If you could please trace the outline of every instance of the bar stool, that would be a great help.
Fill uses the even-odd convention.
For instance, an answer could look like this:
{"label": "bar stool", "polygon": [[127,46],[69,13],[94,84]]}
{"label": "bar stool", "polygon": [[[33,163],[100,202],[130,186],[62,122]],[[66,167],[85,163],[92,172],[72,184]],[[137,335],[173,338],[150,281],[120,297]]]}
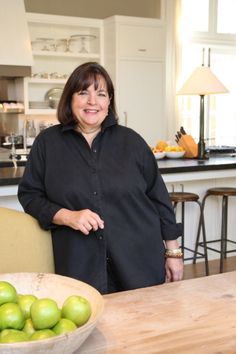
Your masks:
{"label": "bar stool", "polygon": [[[196,245],[195,249],[196,255],[198,251],[198,246],[200,246],[215,252],[220,253],[220,273],[224,272],[223,271],[223,262],[226,257],[228,253],[236,252],[236,249],[227,250],[227,243],[236,244],[236,242],[228,238],[228,232],[227,228],[228,224],[228,198],[231,197],[236,196],[236,188],[226,187],[218,187],[216,188],[211,188],[207,190],[205,195],[202,201],[202,211],[204,215],[204,212],[206,199],[210,196],[215,196],[222,197],[222,205],[221,228],[221,233],[220,238],[212,240],[199,242],[200,233],[199,229],[196,241]],[[216,243],[220,243],[220,249],[208,246],[207,244]],[[196,257],[194,257],[194,264],[196,261]]]}
{"label": "bar stool", "polygon": [[[202,230],[203,244],[204,245],[206,241],[205,229],[204,216],[201,202],[199,201],[199,197],[198,195],[194,193],[185,192],[181,191],[183,192],[169,192],[169,195],[174,208],[176,214],[178,202],[179,203],[181,203],[181,220],[183,228],[183,230],[181,240],[181,246],[183,254],[183,257],[184,261],[189,260],[195,260],[195,263],[197,258],[204,258],[205,264],[205,271],[206,275],[209,275],[208,256],[206,247],[204,247],[204,251],[203,253],[198,251],[197,249],[193,250],[185,246],[185,203],[194,202],[198,204],[199,206],[200,212],[200,216],[199,223],[198,227],[201,232],[201,228]],[[191,257],[185,258],[184,254],[185,249],[186,250],[193,253],[193,257]],[[198,230],[197,234],[199,239],[200,233]]]}

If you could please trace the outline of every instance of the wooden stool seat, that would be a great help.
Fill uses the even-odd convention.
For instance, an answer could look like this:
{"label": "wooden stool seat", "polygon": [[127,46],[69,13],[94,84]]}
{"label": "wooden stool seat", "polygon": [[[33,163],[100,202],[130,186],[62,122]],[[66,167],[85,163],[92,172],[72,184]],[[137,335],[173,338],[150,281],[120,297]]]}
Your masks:
{"label": "wooden stool seat", "polygon": [[184,192],[170,192],[169,195],[171,199],[172,202],[188,202],[195,201],[199,200],[199,196],[198,195],[194,193]]}
{"label": "wooden stool seat", "polygon": [[[196,258],[204,258],[205,264],[205,271],[207,276],[209,274],[209,270],[207,253],[207,249],[205,248],[204,247],[204,252],[199,252],[199,251],[195,249],[195,250],[189,248],[185,246],[185,203],[194,202],[198,204],[200,211],[200,220],[199,222],[197,234],[198,238],[199,230],[203,229],[203,242],[206,242],[205,231],[204,221],[204,217],[202,211],[202,205],[200,201],[199,200],[199,195],[194,193],[186,192],[182,191],[180,192],[176,192],[172,191],[174,192],[169,192],[170,199],[173,204],[174,211],[176,212],[177,206],[179,202],[181,205],[181,219],[183,230],[181,240],[181,246],[183,254],[183,257],[184,261],[191,260],[196,261]],[[193,256],[187,257],[186,259],[185,254],[185,249],[193,254]]]}
{"label": "wooden stool seat", "polygon": [[207,195],[224,196],[236,196],[236,188],[226,187],[221,187],[219,188],[212,188],[208,189],[206,193]]}
{"label": "wooden stool seat", "polygon": [[[194,262],[195,264],[196,259],[196,255],[198,251],[198,246],[200,246],[212,251],[220,254],[220,273],[224,272],[223,271],[223,262],[226,257],[228,253],[236,252],[236,248],[232,249],[227,249],[227,244],[236,244],[235,241],[228,238],[228,230],[227,232],[228,224],[228,198],[231,197],[236,196],[236,188],[228,187],[217,187],[215,188],[211,188],[207,190],[203,199],[202,204],[202,211],[204,214],[206,199],[211,196],[215,196],[222,197],[222,206],[221,227],[221,231],[220,238],[206,241],[199,242],[200,230],[198,232],[195,249],[196,252]],[[220,249],[209,246],[214,243],[220,243]]]}

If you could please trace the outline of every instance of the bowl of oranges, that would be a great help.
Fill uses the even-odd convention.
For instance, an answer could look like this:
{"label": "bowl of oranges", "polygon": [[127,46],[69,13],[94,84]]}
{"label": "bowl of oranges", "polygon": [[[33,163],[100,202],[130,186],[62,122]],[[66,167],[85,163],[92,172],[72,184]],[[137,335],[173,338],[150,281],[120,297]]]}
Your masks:
{"label": "bowl of oranges", "polygon": [[165,149],[165,153],[167,158],[173,158],[171,159],[182,158],[184,156],[185,152],[185,151],[181,146],[173,145],[168,145]]}
{"label": "bowl of oranges", "polygon": [[0,274],[0,354],[38,354],[42,353],[59,354],[65,353],[70,354],[76,351],[82,344],[94,329],[98,320],[102,314],[104,303],[102,295],[93,287],[83,282],[67,277],[54,274],[38,273],[11,273],[7,274]]}
{"label": "bowl of oranges", "polygon": [[164,158],[166,154],[165,151],[162,150],[157,148],[152,148],[152,151],[154,155],[157,160],[162,159]]}
{"label": "bowl of oranges", "polygon": [[185,150],[180,146],[176,145],[172,145],[167,142],[164,140],[160,140],[152,150],[152,151],[154,154],[156,159],[162,159],[165,157],[174,159],[183,157],[185,153]]}
{"label": "bowl of oranges", "polygon": [[156,159],[163,159],[166,155],[165,149],[168,145],[166,141],[162,140],[160,140],[156,145],[155,147],[151,148],[152,151]]}

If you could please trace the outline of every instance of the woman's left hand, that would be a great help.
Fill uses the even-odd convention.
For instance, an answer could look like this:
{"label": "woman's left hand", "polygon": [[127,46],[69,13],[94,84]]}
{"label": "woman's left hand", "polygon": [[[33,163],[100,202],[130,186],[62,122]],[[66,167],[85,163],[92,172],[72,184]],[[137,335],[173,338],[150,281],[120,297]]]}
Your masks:
{"label": "woman's left hand", "polygon": [[172,282],[182,280],[183,276],[183,262],[182,258],[166,258],[165,268],[166,270],[166,281],[168,282]]}

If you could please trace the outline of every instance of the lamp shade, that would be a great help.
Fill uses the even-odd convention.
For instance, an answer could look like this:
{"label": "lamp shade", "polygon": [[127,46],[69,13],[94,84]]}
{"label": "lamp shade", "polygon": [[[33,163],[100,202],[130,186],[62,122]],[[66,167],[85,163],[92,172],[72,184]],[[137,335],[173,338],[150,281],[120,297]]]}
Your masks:
{"label": "lamp shade", "polygon": [[218,79],[212,72],[210,68],[207,66],[200,66],[202,67],[197,67],[189,78],[184,84],[181,89],[176,93],[179,95],[205,95],[214,94],[227,93],[228,91],[226,88]]}

